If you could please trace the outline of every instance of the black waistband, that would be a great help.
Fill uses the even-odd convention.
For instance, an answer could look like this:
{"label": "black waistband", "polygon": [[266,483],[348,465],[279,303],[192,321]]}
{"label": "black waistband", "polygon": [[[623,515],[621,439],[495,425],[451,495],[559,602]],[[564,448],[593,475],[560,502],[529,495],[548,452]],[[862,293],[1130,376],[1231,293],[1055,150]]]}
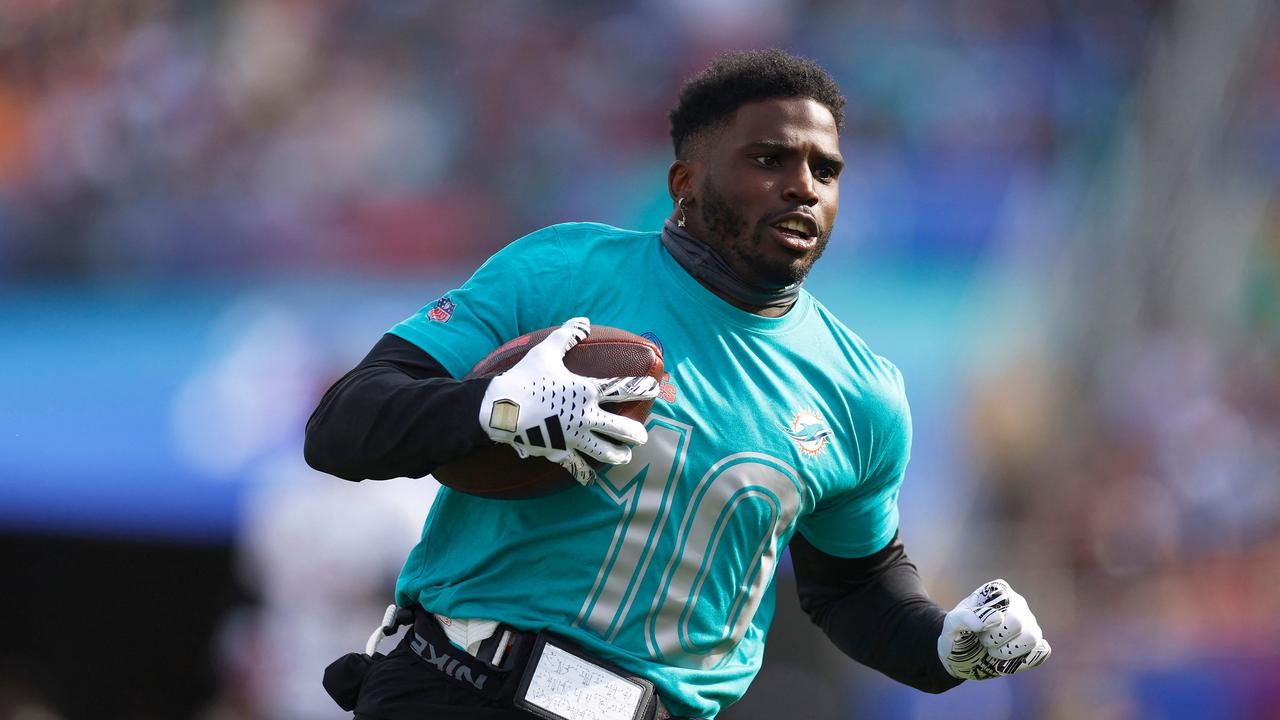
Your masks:
{"label": "black waistband", "polygon": [[[481,643],[476,656],[456,647],[449,639],[435,615],[415,606],[412,633],[406,637],[408,647],[431,667],[488,698],[511,702],[537,640],[537,635],[500,623],[492,636]],[[500,655],[502,659],[497,663],[490,662]],[[510,632],[504,641],[504,632]],[[658,717],[669,717],[663,714]]]}
{"label": "black waistband", "polygon": [[[482,643],[477,657],[452,644],[435,616],[420,608],[414,608],[413,637],[407,638],[409,648],[423,660],[440,672],[486,696],[496,699],[511,698],[520,672],[527,663],[534,635],[505,625],[499,625],[493,636]],[[504,631],[509,632],[506,648],[498,647],[504,636]],[[497,665],[491,662],[500,653],[502,658]]]}

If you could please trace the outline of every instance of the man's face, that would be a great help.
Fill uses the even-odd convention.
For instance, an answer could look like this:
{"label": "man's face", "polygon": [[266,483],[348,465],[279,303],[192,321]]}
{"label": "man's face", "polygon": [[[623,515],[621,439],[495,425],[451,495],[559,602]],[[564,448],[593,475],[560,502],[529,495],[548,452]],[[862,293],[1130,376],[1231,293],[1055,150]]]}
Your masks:
{"label": "man's face", "polygon": [[838,210],[838,177],[843,166],[835,120],[829,110],[815,100],[800,98],[763,100],[741,106],[727,126],[710,130],[693,163],[693,204],[688,220],[689,231],[717,251],[731,268],[751,284],[765,288],[778,288],[803,280],[825,248]]}

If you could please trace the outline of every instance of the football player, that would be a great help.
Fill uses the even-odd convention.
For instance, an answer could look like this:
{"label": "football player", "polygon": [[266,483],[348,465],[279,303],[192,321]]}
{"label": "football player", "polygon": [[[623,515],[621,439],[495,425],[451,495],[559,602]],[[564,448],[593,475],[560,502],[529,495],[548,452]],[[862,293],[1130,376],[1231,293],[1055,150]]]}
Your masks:
{"label": "football player", "polygon": [[[845,101],[828,73],[809,61],[774,50],[726,55],[685,84],[670,118],[675,157],[667,178],[674,211],[661,231],[633,231],[592,223],[557,224],[517,240],[490,258],[467,282],[391,329],[359,365],[329,389],[307,426],[306,458],[313,467],[350,480],[416,477],[488,443],[515,443],[519,452],[560,462],[582,485],[538,500],[494,501],[441,488],[418,543],[408,554],[385,627],[413,624],[402,643],[386,656],[370,652],[332,665],[325,686],[358,717],[711,718],[742,696],[759,668],[774,605],[772,578],[783,549],[790,546],[803,608],[843,652],[897,680],[928,692],[1023,671],[1043,664],[1051,650],[1025,600],[1002,580],[987,581],[949,612],[930,601],[898,535],[898,495],[910,453],[911,423],[901,374],[801,287],[833,231],[844,164],[839,145]],[[661,346],[669,378],[603,383],[567,372],[562,356],[589,332],[591,321],[644,334]],[[483,356],[508,340],[547,326],[561,326],[510,370],[492,379],[459,379]],[[599,402],[658,397],[644,425],[600,410]],[[523,432],[552,416],[565,431],[557,443],[530,444]],[[583,399],[557,405],[547,388]]]}

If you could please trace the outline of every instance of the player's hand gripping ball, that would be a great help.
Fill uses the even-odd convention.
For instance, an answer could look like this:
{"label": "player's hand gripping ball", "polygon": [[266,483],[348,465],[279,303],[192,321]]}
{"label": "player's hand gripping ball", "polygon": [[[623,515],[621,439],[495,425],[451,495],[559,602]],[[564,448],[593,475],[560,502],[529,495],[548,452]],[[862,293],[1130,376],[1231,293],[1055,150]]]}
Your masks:
{"label": "player's hand gripping ball", "polygon": [[1000,578],[987,583],[973,592],[946,615],[941,635],[938,640],[938,655],[951,676],[963,679],[983,680],[1012,674],[1037,667],[1049,657],[1051,649],[1025,599]]}
{"label": "player's hand gripping ball", "polygon": [[481,404],[478,421],[496,445],[482,448],[435,470],[433,474],[444,485],[463,492],[493,498],[516,499],[542,496],[594,481],[598,464],[624,464],[631,459],[631,447],[644,443],[648,435],[642,423],[658,394],[663,368],[661,353],[653,343],[626,331],[591,324],[586,318],[574,318],[557,328],[538,330],[506,343],[477,364],[467,378],[493,376]]}

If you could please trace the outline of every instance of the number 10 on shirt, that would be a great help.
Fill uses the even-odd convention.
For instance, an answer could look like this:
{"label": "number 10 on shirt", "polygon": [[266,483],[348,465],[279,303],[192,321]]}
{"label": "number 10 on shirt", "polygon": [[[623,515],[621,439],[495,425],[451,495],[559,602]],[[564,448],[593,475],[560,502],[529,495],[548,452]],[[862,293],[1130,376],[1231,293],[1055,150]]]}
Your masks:
{"label": "number 10 on shirt", "polygon": [[[619,518],[607,553],[576,620],[612,642],[624,626],[642,619],[647,650],[653,658],[684,667],[711,668],[720,663],[744,636],[772,578],[784,538],[802,507],[805,487],[794,469],[783,461],[759,452],[737,452],[712,463],[690,492],[678,492],[690,443],[698,441],[691,426],[653,414],[648,421],[649,441],[634,450],[632,462],[607,469],[596,484],[619,508]],[[652,577],[660,577],[656,596],[637,597],[639,588]],[[674,551],[661,539],[674,536]]]}

